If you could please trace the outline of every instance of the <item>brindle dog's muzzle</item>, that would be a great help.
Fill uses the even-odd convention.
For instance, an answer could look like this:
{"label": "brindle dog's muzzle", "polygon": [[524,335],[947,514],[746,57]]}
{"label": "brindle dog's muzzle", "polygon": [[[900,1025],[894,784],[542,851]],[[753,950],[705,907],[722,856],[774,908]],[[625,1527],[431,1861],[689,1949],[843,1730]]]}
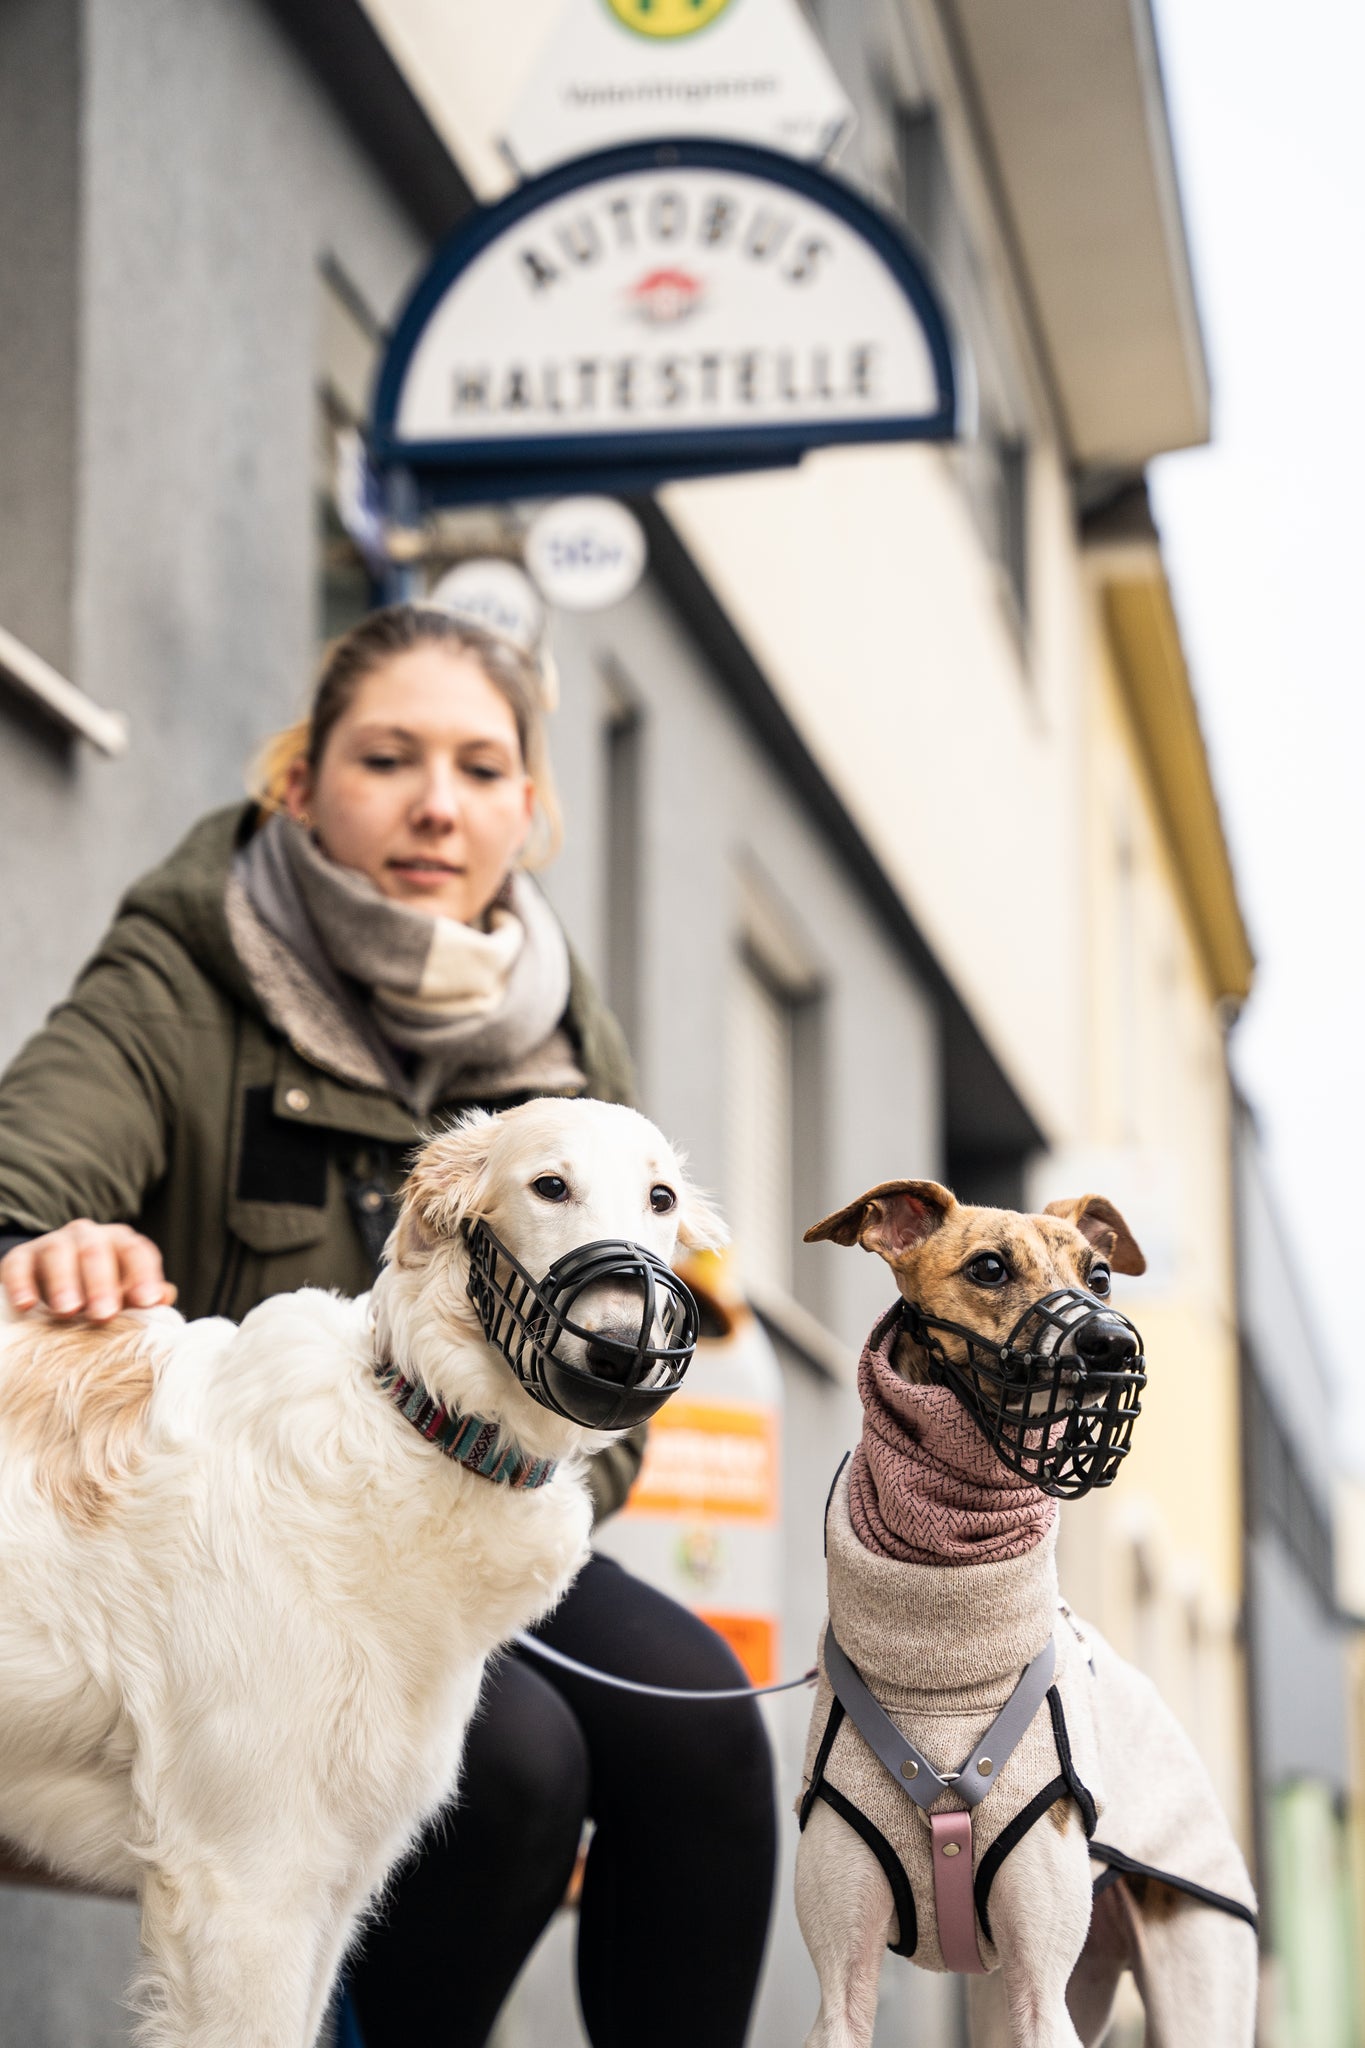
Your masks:
{"label": "brindle dog's muzzle", "polygon": [[[1026,1310],[1002,1344],[954,1322],[931,1317],[909,1302],[901,1303],[902,1326],[927,1355],[932,1378],[956,1394],[1003,1464],[1056,1498],[1074,1498],[1112,1482],[1128,1449],[1146,1378],[1141,1336],[1131,1322],[1107,1304],[1078,1289],[1066,1288],[1047,1293]],[[961,1361],[948,1356],[939,1332],[959,1339],[967,1354]]]}

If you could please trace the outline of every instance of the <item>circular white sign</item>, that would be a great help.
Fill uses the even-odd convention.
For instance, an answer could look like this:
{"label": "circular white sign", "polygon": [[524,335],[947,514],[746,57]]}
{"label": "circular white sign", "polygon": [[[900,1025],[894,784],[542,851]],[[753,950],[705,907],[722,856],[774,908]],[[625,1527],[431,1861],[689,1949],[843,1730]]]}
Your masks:
{"label": "circular white sign", "polygon": [[615,499],[587,495],[564,498],[546,507],[532,522],[525,539],[525,560],[545,600],[569,611],[594,611],[621,601],[636,585],[646,564],[645,535],[633,514]]}
{"label": "circular white sign", "polygon": [[545,619],[540,599],[528,576],[512,562],[496,557],[467,559],[441,577],[428,594],[427,602],[448,609],[515,642],[527,652],[535,653]]}

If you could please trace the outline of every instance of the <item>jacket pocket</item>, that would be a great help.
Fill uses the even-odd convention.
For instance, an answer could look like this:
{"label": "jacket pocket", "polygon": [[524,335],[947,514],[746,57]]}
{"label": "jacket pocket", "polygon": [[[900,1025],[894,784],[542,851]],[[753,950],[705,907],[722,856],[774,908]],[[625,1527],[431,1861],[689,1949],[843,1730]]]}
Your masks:
{"label": "jacket pocket", "polygon": [[233,1164],[225,1215],[228,1232],[252,1250],[266,1255],[303,1249],[318,1243],[327,1232],[330,1185],[333,1176],[331,1135],[326,1129],[281,1117],[275,1108],[273,1084],[260,1081],[241,1090],[233,1142]]}

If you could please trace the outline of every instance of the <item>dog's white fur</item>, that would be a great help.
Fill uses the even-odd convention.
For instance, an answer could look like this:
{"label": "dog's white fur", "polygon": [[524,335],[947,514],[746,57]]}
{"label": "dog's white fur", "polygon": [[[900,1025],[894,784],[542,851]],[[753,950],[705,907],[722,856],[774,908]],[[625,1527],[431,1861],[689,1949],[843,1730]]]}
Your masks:
{"label": "dog's white fur", "polygon": [[[590,1518],[584,1457],[607,1442],[535,1404],[483,1338],[467,1294],[463,1223],[482,1215],[533,1274],[577,1244],[631,1238],[670,1260],[676,1245],[718,1244],[724,1232],[658,1131],[632,1110],[558,1100],[466,1120],[419,1155],[385,1267],[371,1297],[352,1302],[312,1289],[268,1301],[237,1327],[159,1311],[81,1333],[0,1313],[0,1835],[53,1870],[141,1897],[143,2042],[162,2048],[309,2048],[357,1921],[425,1821],[451,1794],[487,1656],[558,1601],[586,1556]],[[468,1473],[423,1440],[374,1383],[376,1346],[447,1406],[500,1422],[526,1453],[564,1461],[548,1486],[520,1493]],[[639,1304],[604,1286],[575,1310],[588,1327],[608,1330]],[[568,1183],[567,1201],[545,1201],[530,1183],[551,1173]],[[649,1197],[656,1183],[677,1191],[677,1208],[656,1215]]]}

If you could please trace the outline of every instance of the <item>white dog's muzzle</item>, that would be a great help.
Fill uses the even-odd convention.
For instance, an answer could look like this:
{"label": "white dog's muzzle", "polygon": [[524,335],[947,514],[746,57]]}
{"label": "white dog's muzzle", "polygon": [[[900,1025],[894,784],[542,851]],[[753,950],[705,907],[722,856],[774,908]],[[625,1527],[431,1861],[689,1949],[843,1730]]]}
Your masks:
{"label": "white dog's muzzle", "polygon": [[[700,1315],[691,1292],[661,1258],[644,1246],[626,1240],[603,1240],[577,1247],[554,1262],[540,1281],[533,1279],[482,1219],[468,1233],[470,1264],[468,1290],[488,1341],[501,1351],[527,1393],[553,1412],[592,1429],[627,1430],[648,1419],[678,1389],[695,1353]],[[630,1334],[591,1328],[573,1317],[575,1306],[588,1290],[607,1284],[640,1299],[639,1322]],[[566,1355],[565,1340],[583,1361]]]}

